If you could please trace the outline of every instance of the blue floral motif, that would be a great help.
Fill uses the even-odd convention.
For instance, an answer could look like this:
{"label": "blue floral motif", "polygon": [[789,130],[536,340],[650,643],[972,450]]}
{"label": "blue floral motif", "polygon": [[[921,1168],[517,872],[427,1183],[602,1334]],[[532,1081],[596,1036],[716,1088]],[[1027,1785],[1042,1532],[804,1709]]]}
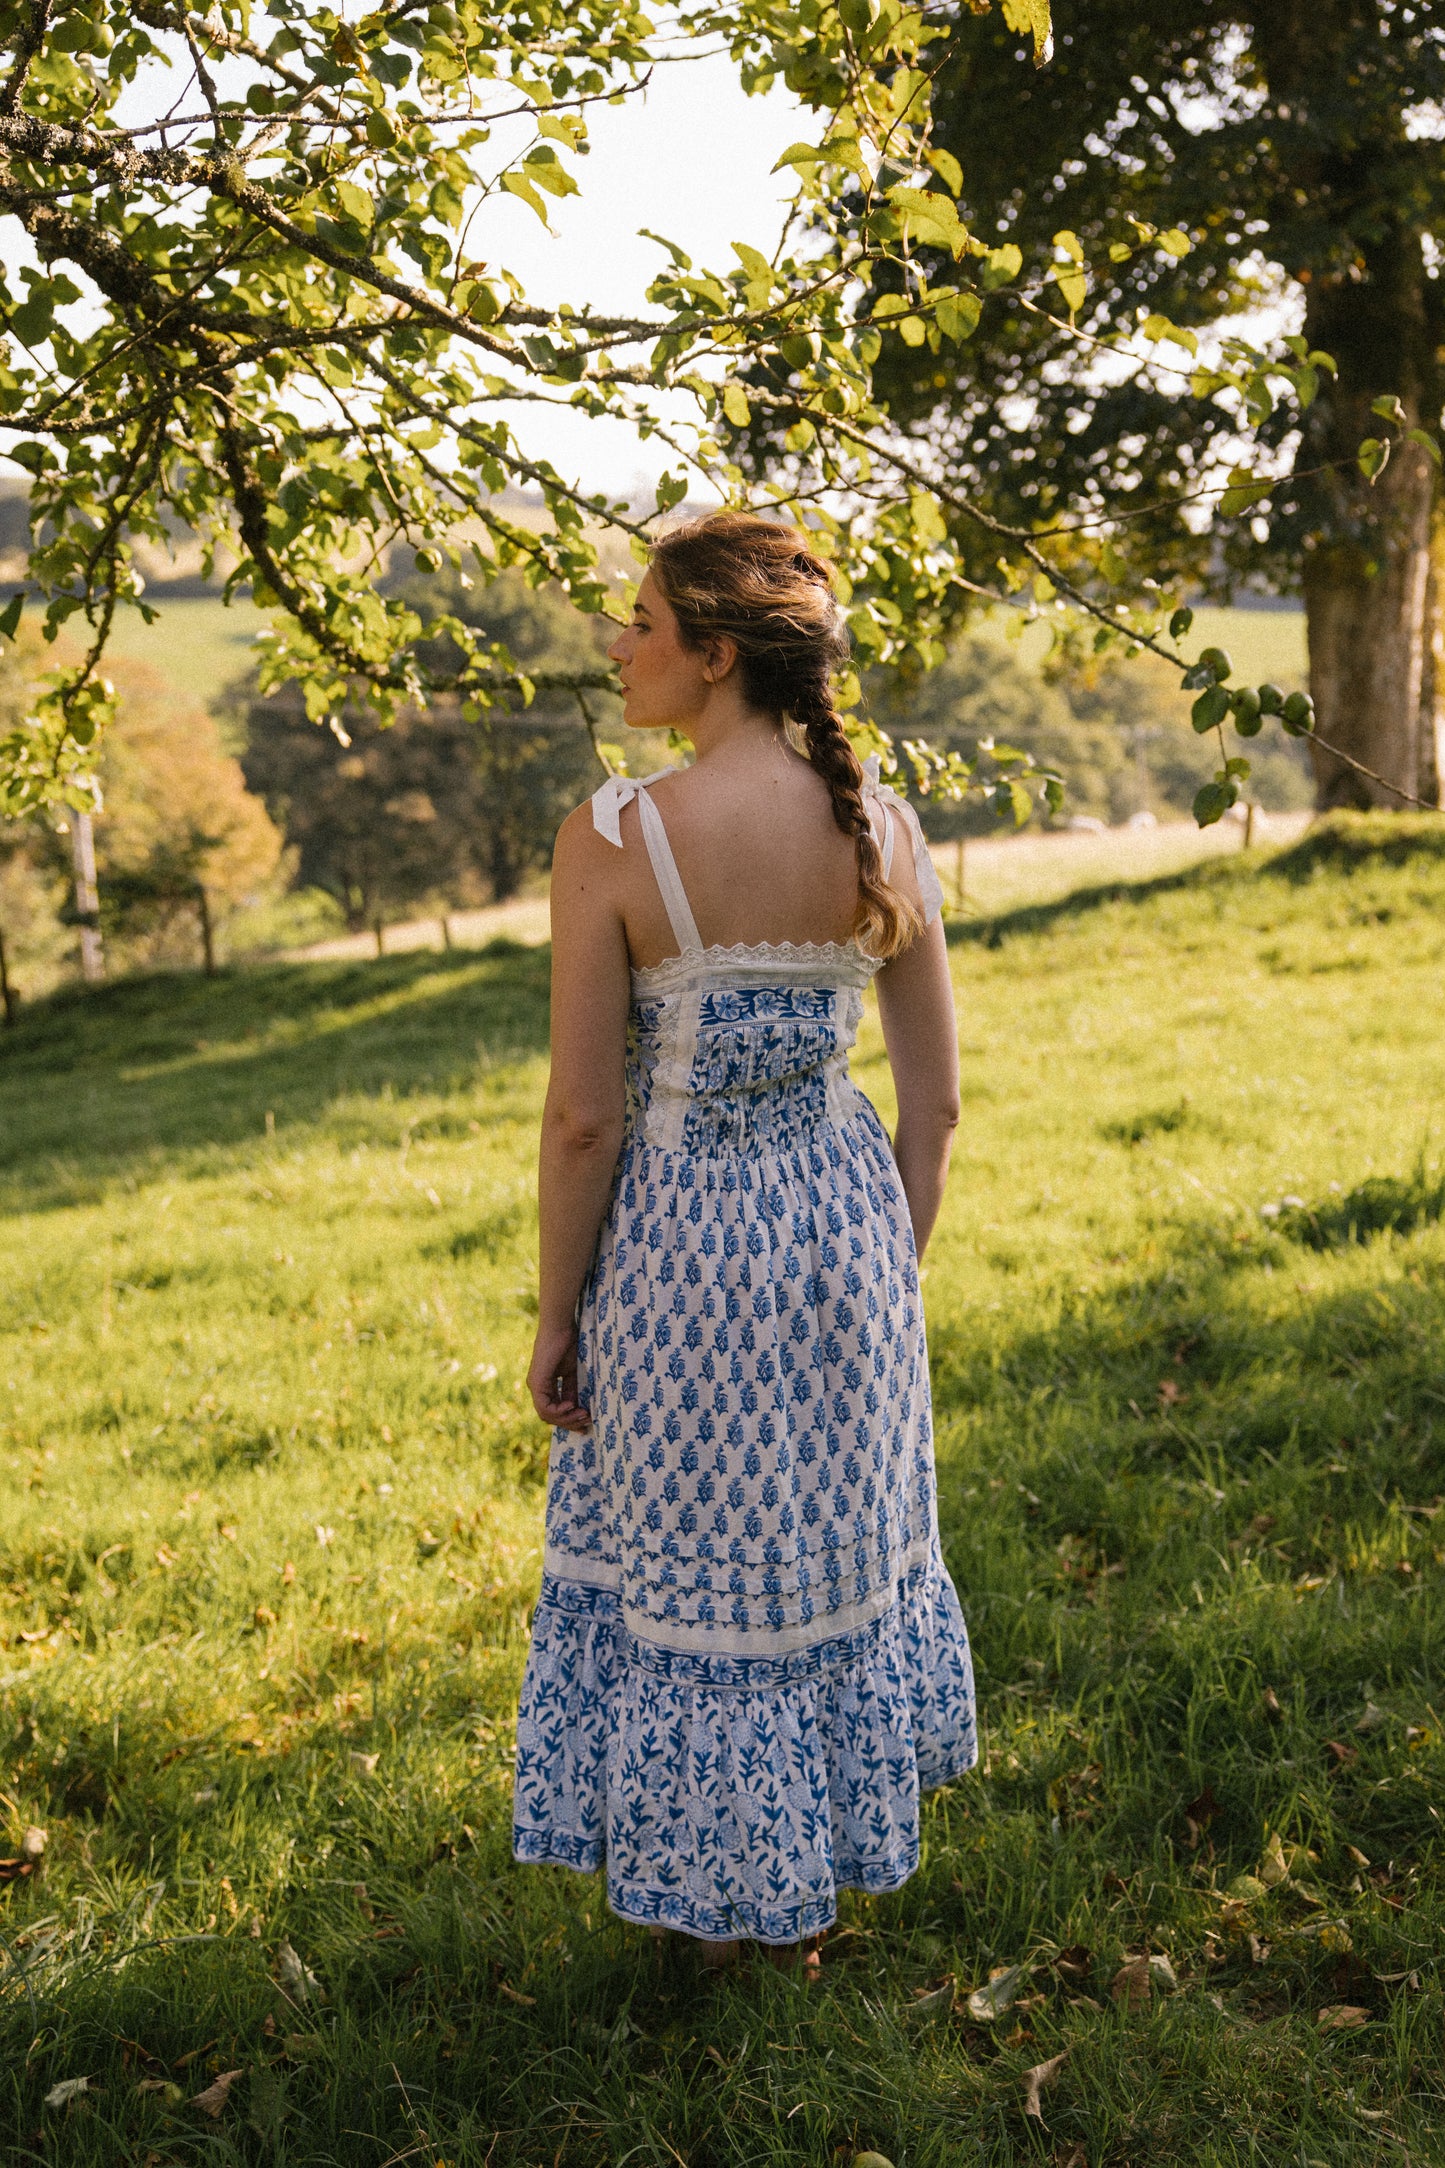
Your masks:
{"label": "blue floral motif", "polygon": [[791,1942],[830,1923],[839,1887],[895,1889],[918,1863],[918,1792],[971,1766],[977,1752],[967,1631],[939,1550],[923,1317],[908,1212],[884,1129],[845,1071],[869,960],[849,949],[699,952],[637,976],[629,1041],[629,1129],[579,1321],[580,1385],[595,1420],[587,1436],[555,1432],[549,1475],[546,1564],[519,1713],[514,1848],[518,1858],[607,1871],[610,1903],[624,1917],[706,1937]]}

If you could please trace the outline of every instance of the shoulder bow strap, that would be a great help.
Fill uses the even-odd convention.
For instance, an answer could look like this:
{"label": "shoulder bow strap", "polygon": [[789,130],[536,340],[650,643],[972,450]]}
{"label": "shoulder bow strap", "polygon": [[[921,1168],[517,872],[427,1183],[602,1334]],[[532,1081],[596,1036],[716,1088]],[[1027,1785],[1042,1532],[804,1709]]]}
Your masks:
{"label": "shoulder bow strap", "polygon": [[648,785],[673,772],[670,767],[643,778],[636,778],[618,774],[611,775],[592,796],[593,823],[597,832],[616,847],[622,848],[620,821],[623,810]]}
{"label": "shoulder bow strap", "polygon": [[[940,914],[943,906],[943,892],[915,810],[892,786],[880,782],[880,757],[875,753],[864,762],[864,793],[877,807],[895,815],[909,836],[915,871],[927,925]],[[884,846],[884,874],[887,879],[891,862],[891,848]]]}

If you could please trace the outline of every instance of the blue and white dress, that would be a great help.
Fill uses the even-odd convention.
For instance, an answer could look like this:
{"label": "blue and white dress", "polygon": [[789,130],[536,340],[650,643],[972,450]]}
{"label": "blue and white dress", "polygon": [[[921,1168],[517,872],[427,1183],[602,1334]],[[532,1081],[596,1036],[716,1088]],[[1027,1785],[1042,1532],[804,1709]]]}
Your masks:
{"label": "blue and white dress", "polygon": [[[544,1567],[518,1717],[514,1834],[516,1858],[607,1872],[608,1901],[621,1917],[706,1938],[795,1943],[833,1922],[838,1888],[895,1890],[919,1862],[919,1794],[976,1761],[973,1678],[964,1618],[940,1553],[924,1323],[909,1215],[886,1132],[846,1066],[875,964],[855,943],[703,947],[648,783],[614,778],[593,799],[595,826],[620,848],[620,810],[633,795],[680,954],[632,974],[625,1143],[579,1316],[579,1384],[592,1432],[553,1432]],[[930,919],[942,898],[914,816],[893,793],[870,786],[870,811],[887,868],[898,821],[907,824]]]}

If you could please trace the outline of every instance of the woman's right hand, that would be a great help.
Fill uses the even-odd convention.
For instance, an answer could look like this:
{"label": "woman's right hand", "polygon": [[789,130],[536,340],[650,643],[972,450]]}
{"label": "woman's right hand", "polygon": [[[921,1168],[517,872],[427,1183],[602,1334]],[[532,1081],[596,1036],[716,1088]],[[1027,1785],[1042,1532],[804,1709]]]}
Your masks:
{"label": "woman's right hand", "polygon": [[577,1337],[574,1329],[539,1326],[526,1380],[537,1414],[548,1426],[585,1434],[591,1427],[591,1415],[578,1400],[578,1358]]}

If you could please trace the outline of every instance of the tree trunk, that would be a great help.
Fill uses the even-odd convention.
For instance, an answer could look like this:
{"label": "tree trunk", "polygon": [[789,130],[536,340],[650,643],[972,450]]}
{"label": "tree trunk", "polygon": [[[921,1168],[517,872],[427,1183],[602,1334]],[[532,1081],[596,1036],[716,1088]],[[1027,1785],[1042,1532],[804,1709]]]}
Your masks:
{"label": "tree trunk", "polygon": [[1436,807],[1445,803],[1445,621],[1442,617],[1442,605],[1445,601],[1445,510],[1437,504],[1432,529],[1425,616],[1426,635],[1423,655],[1419,731],[1420,762],[1417,795]]}
{"label": "tree trunk", "polygon": [[3,1020],[6,1027],[14,1026],[16,1020],[17,997],[10,983],[3,930],[0,930],[0,1004],[3,1008]]}
{"label": "tree trunk", "polygon": [[1415,796],[1437,797],[1435,744],[1422,735],[1422,698],[1433,631],[1428,615],[1433,467],[1421,447],[1407,445],[1395,455],[1376,485],[1376,500],[1343,537],[1322,538],[1307,557],[1304,583],[1311,685],[1318,737],[1374,771],[1374,778],[1363,775],[1317,744],[1313,748],[1318,808],[1404,807]]}
{"label": "tree trunk", "polygon": [[213,926],[207,890],[203,883],[197,885],[196,898],[204,973],[208,976],[216,975],[216,965]]}
{"label": "tree trunk", "polygon": [[[1433,370],[1426,321],[1425,273],[1418,236],[1400,231],[1383,237],[1368,259],[1307,287],[1306,337],[1339,362],[1338,381],[1328,379],[1307,419],[1300,456],[1300,500],[1312,532],[1306,543],[1303,584],[1307,621],[1310,681],[1320,743],[1313,746],[1318,808],[1404,808],[1416,797],[1438,798],[1436,734],[1421,731],[1434,632],[1431,620],[1431,537],[1436,484],[1433,464],[1423,446],[1404,441],[1402,430],[1435,419],[1425,412]],[[1389,461],[1371,485],[1355,459],[1362,439],[1394,440]],[[1405,421],[1396,427],[1371,410],[1374,399],[1391,394],[1399,400]],[[1333,745],[1373,772],[1368,777],[1324,749]]]}

